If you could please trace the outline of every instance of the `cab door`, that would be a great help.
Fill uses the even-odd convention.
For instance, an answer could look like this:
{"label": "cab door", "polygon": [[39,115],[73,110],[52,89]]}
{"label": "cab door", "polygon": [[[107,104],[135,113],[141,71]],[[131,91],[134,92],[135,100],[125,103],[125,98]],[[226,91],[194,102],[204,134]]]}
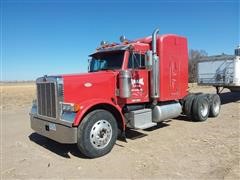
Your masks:
{"label": "cab door", "polygon": [[132,76],[131,81],[132,86],[131,93],[131,98],[128,98],[127,101],[128,104],[136,103],[147,102],[149,101],[149,88],[148,82],[149,72],[145,67],[145,54],[135,53],[134,52],[129,54],[128,64],[128,68],[131,72]]}

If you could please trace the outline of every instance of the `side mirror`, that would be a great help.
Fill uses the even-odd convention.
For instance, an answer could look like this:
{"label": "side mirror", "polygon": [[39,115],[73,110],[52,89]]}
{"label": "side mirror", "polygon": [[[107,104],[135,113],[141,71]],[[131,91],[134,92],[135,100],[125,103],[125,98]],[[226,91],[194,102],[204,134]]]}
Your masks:
{"label": "side mirror", "polygon": [[152,60],[153,62],[152,51],[150,50],[146,52],[145,65],[147,69],[151,69],[152,67]]}
{"label": "side mirror", "polygon": [[88,72],[90,72],[92,59],[88,59]]}

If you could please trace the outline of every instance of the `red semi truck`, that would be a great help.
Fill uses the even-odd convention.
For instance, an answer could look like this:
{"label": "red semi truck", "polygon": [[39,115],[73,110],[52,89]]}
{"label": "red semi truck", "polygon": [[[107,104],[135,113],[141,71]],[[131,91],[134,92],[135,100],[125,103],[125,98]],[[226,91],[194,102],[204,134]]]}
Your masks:
{"label": "red semi truck", "polygon": [[101,45],[90,57],[88,73],[51,76],[44,76],[36,79],[37,99],[33,103],[30,114],[31,128],[39,134],[61,143],[76,143],[80,151],[85,155],[91,158],[100,157],[110,152],[115,143],[119,133],[124,137],[126,128],[141,129],[146,129],[156,125],[164,120],[177,117],[184,114],[194,121],[205,121],[209,116],[216,117],[220,111],[220,97],[216,94],[188,93],[188,56],[187,39],[181,36],[170,34],[162,35],[158,35],[159,30],[157,28],[151,36],[131,41],[127,40],[123,35],[120,39],[122,43],[110,43],[102,42]]}

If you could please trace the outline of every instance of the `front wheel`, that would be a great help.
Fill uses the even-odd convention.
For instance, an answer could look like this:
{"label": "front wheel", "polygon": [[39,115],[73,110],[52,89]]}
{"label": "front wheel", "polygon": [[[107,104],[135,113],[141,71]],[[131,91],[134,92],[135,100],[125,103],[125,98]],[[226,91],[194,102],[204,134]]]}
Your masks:
{"label": "front wheel", "polygon": [[113,115],[109,112],[105,110],[95,110],[86,115],[85,117],[82,121],[78,128],[78,139],[77,144],[80,151],[86,156],[92,158],[94,158],[102,156],[110,152],[112,149],[115,143],[117,138],[117,134],[118,130],[116,120]]}

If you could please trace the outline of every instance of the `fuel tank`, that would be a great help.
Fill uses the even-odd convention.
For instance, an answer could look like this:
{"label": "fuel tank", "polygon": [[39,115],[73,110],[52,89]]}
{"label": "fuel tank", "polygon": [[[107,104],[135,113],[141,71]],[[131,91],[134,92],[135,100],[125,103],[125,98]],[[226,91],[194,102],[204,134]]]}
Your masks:
{"label": "fuel tank", "polygon": [[180,104],[181,103],[175,102],[171,103],[162,105],[157,105],[153,108],[152,113],[152,121],[155,122],[159,122],[164,121],[164,120],[178,117],[181,113],[182,112],[182,108]]}

